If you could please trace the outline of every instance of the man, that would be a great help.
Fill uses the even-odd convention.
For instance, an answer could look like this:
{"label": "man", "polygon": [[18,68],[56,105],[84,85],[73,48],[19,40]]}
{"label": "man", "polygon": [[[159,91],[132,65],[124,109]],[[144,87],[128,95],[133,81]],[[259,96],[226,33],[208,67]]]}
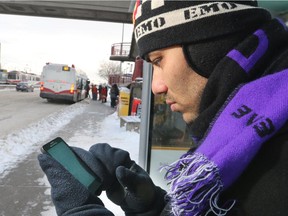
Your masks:
{"label": "man", "polygon": [[[288,37],[287,27],[279,19],[272,19],[269,12],[257,6],[257,1],[228,1],[224,2],[204,1],[143,1],[143,3],[137,2],[134,15],[135,21],[135,37],[141,57],[152,63],[153,67],[152,91],[156,94],[165,94],[172,111],[181,112],[185,121],[188,125],[193,139],[198,146],[196,150],[190,150],[167,168],[166,178],[171,188],[166,192],[154,185],[148,174],[129,158],[128,153],[119,149],[115,149],[106,144],[95,144],[88,152],[79,149],[75,150],[103,180],[103,189],[114,203],[120,205],[127,215],[184,215],[195,216],[202,215],[265,216],[287,216],[288,189],[287,185],[288,175],[287,169],[288,165],[288,128],[287,124],[288,114],[288,58]],[[75,194],[71,197],[62,197],[66,190],[60,188],[56,181],[68,182],[73,185],[71,179],[64,179],[56,175],[60,169],[55,161],[45,155],[39,155],[40,164],[55,191],[52,195],[58,214],[69,215],[114,215],[101,205],[101,201],[86,195]]]}
{"label": "man", "polygon": [[94,84],[92,84],[92,89],[91,87],[92,94],[92,98],[93,100],[97,100],[98,90],[96,85]]}
{"label": "man", "polygon": [[117,102],[119,95],[119,89],[117,84],[115,83],[114,83],[111,88],[110,93],[110,97],[111,103],[110,101],[110,105],[113,109],[117,104]]}

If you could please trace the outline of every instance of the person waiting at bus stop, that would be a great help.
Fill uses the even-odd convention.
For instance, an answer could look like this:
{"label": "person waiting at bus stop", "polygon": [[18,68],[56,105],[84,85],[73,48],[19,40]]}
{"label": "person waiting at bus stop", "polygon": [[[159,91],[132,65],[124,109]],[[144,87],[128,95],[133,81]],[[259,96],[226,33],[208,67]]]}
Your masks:
{"label": "person waiting at bus stop", "polygon": [[[192,139],[198,148],[190,150],[173,163],[165,167],[167,172],[165,177],[170,188],[167,192],[156,186],[146,172],[134,162],[130,160],[129,153],[120,149],[113,148],[106,144],[95,144],[87,151],[80,149],[75,150],[103,180],[103,189],[114,203],[120,205],[126,215],[146,216],[159,215],[198,216],[210,215],[255,216],[288,216],[287,204],[288,200],[288,124],[288,34],[286,25],[279,19],[271,17],[268,11],[257,6],[257,1],[154,1],[150,1],[136,2],[134,32],[140,56],[153,65],[152,90],[154,94],[165,94],[167,103],[173,112],[181,112],[184,120],[188,125]],[[52,198],[59,215],[115,215],[104,207],[99,198],[92,196],[53,160],[48,155],[39,155],[40,166],[47,176],[52,188]],[[70,186],[62,187],[63,183]]]}
{"label": "person waiting at bus stop", "polygon": [[90,89],[90,80],[87,80],[85,87],[86,93],[85,94],[85,98],[86,98],[90,97],[90,93],[89,95]]}
{"label": "person waiting at bus stop", "polygon": [[98,87],[99,96],[99,100],[101,100],[101,94],[102,90],[102,86],[101,83]]}
{"label": "person waiting at bus stop", "polygon": [[113,109],[117,104],[117,102],[119,95],[119,89],[117,84],[115,83],[114,83],[111,88],[110,93],[110,97],[111,103],[110,101],[110,105]]}
{"label": "person waiting at bus stop", "polygon": [[102,103],[106,103],[107,101],[107,95],[108,89],[106,85],[102,85],[101,87],[100,98]]}
{"label": "person waiting at bus stop", "polygon": [[92,84],[91,90],[92,94],[92,98],[93,100],[97,100],[98,90],[96,85],[94,84]]}

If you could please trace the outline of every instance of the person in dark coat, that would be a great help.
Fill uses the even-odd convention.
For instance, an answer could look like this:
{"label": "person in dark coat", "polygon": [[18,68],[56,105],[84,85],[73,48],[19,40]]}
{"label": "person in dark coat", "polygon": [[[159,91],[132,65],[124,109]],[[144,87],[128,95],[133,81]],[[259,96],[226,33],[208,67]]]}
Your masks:
{"label": "person in dark coat", "polygon": [[113,109],[117,104],[117,102],[119,94],[119,89],[117,84],[113,84],[110,91],[110,100],[111,100],[110,104]]}
{"label": "person in dark coat", "polygon": [[101,100],[101,94],[102,90],[102,86],[101,83],[98,87],[99,96],[99,100]]}
{"label": "person in dark coat", "polygon": [[[250,0],[246,1],[151,1],[137,1],[134,13],[135,23],[134,34],[140,56],[153,65],[152,90],[154,94],[165,94],[166,102],[174,112],[180,112],[189,129],[190,135],[196,147],[188,151],[171,164],[162,168],[167,171],[165,177],[169,186],[167,192],[156,186],[146,172],[134,162],[130,160],[129,153],[123,150],[113,148],[107,144],[94,144],[89,151],[77,150],[87,162],[103,180],[103,188],[110,200],[121,207],[126,215],[164,216],[168,215],[183,216],[224,216],[288,216],[288,210],[288,93],[288,29],[281,19],[271,17],[270,12],[257,6],[257,1]],[[40,164],[55,191],[52,195],[56,209],[60,212],[88,215],[115,215],[103,206],[100,200],[93,200],[88,196],[75,195],[66,199],[74,201],[74,205],[65,205],[66,200],[60,199],[63,194],[71,192],[71,188],[65,189],[58,188],[57,182],[62,181],[74,185],[73,189],[80,191],[81,188],[62,175],[55,176],[55,173],[65,173],[58,167],[58,163],[47,156],[39,155]],[[103,166],[98,165],[100,160]]]}
{"label": "person in dark coat", "polygon": [[87,98],[91,95],[89,93],[90,91],[90,82],[91,81],[87,80],[85,88],[86,92],[85,98]]}
{"label": "person in dark coat", "polygon": [[93,100],[97,100],[98,90],[96,85],[92,84],[91,93],[92,91],[92,98]]}

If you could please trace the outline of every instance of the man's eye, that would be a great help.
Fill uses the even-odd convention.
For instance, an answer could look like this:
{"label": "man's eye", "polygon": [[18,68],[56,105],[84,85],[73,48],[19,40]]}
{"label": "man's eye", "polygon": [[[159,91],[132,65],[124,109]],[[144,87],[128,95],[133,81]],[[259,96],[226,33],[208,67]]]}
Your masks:
{"label": "man's eye", "polygon": [[162,59],[162,57],[161,59],[160,57],[155,59],[151,62],[153,64],[151,65],[159,66]]}

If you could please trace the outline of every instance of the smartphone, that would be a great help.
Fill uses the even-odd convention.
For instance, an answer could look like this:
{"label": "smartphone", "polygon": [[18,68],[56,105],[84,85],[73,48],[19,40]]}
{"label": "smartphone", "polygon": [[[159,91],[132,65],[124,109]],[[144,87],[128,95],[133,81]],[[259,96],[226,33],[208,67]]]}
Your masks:
{"label": "smartphone", "polygon": [[102,182],[101,180],[88,166],[73,150],[61,137],[57,137],[46,144],[42,146],[41,151],[43,153],[47,153],[56,160],[81,183],[94,195],[98,196],[102,192],[101,188]]}

